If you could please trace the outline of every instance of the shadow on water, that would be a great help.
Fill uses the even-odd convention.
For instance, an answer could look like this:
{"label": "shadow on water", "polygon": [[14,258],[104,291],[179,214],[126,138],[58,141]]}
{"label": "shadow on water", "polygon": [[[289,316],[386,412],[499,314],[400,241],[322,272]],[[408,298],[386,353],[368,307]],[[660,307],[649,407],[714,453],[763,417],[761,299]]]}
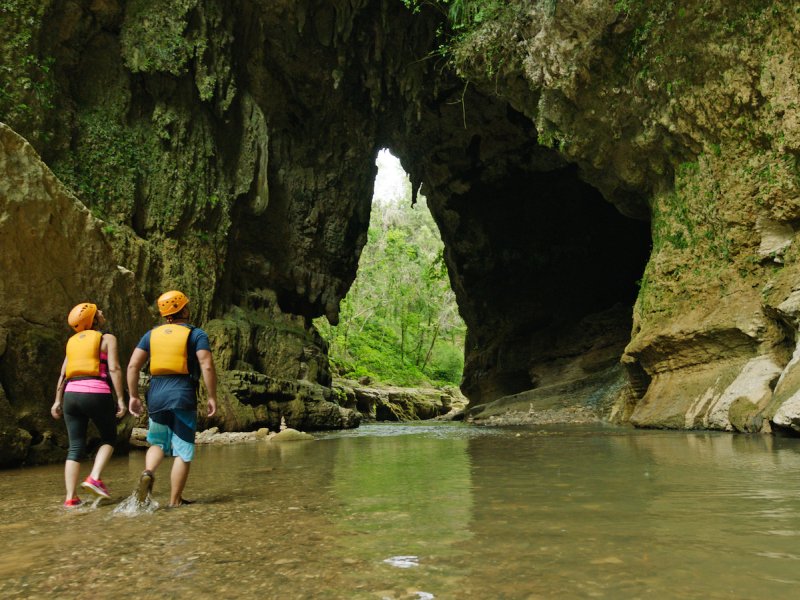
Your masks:
{"label": "shadow on water", "polygon": [[[800,496],[800,443],[794,439],[693,432],[645,431],[607,427],[482,428],[430,423],[415,425],[370,425],[354,431],[320,434],[315,442],[199,447],[186,494],[198,504],[168,510],[168,464],[162,465],[150,507],[134,506],[135,497],[72,512],[61,509],[62,467],[56,466],[5,471],[0,479],[0,493],[5,500],[0,521],[4,550],[0,557],[0,596],[7,598],[135,594],[140,598],[243,596],[285,598],[398,598],[659,597],[704,598],[790,597],[798,581]],[[133,489],[144,460],[139,452],[113,459],[104,477],[113,490]]]}

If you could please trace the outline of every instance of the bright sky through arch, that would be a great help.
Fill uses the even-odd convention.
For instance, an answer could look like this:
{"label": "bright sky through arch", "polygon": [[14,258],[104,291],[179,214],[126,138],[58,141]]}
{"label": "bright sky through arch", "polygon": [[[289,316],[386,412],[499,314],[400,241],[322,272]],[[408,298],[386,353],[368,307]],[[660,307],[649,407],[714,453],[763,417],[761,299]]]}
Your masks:
{"label": "bright sky through arch", "polygon": [[397,206],[411,195],[411,183],[398,158],[391,154],[388,149],[383,149],[377,154],[376,163],[378,170],[374,183],[373,204],[390,205]]}

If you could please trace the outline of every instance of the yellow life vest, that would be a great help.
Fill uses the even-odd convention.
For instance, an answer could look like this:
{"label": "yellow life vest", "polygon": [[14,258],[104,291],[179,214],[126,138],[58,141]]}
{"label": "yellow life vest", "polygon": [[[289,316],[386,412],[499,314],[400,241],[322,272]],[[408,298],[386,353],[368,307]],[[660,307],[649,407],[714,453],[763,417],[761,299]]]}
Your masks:
{"label": "yellow life vest", "polygon": [[150,371],[152,375],[189,375],[187,342],[192,329],[183,325],[167,324],[152,329],[150,340]]}
{"label": "yellow life vest", "polygon": [[66,351],[67,362],[66,373],[66,378],[83,377],[100,377],[100,349],[102,333],[94,330],[85,330],[73,335],[67,342]]}

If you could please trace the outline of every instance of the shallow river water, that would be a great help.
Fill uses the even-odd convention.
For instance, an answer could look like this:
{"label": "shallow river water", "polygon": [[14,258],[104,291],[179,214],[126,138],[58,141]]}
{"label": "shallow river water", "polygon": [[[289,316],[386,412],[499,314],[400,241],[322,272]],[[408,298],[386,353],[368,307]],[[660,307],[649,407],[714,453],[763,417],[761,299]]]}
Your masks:
{"label": "shallow river water", "polygon": [[[760,436],[631,430],[602,427],[479,428],[456,424],[424,425],[369,425],[353,431],[317,435],[317,441],[199,448],[185,496],[198,500],[193,506],[129,514],[119,511],[144,464],[141,451],[113,459],[104,477],[116,499],[113,503],[71,511],[62,510],[62,466],[0,471],[0,597],[107,598],[478,598],[793,598],[800,583],[800,440]],[[167,463],[156,476],[155,500],[167,504]]]}

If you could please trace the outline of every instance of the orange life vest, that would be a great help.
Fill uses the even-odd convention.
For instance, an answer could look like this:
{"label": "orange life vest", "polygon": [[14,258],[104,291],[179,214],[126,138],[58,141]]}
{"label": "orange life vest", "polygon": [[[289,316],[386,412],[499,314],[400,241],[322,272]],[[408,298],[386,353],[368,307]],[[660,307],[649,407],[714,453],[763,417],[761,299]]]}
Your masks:
{"label": "orange life vest", "polygon": [[155,375],[189,375],[188,358],[188,339],[192,328],[181,325],[167,324],[152,329],[150,340],[150,374]]}
{"label": "orange life vest", "polygon": [[73,335],[67,342],[66,351],[67,362],[66,373],[66,378],[85,377],[100,377],[100,347],[103,333],[95,330],[84,330]]}

